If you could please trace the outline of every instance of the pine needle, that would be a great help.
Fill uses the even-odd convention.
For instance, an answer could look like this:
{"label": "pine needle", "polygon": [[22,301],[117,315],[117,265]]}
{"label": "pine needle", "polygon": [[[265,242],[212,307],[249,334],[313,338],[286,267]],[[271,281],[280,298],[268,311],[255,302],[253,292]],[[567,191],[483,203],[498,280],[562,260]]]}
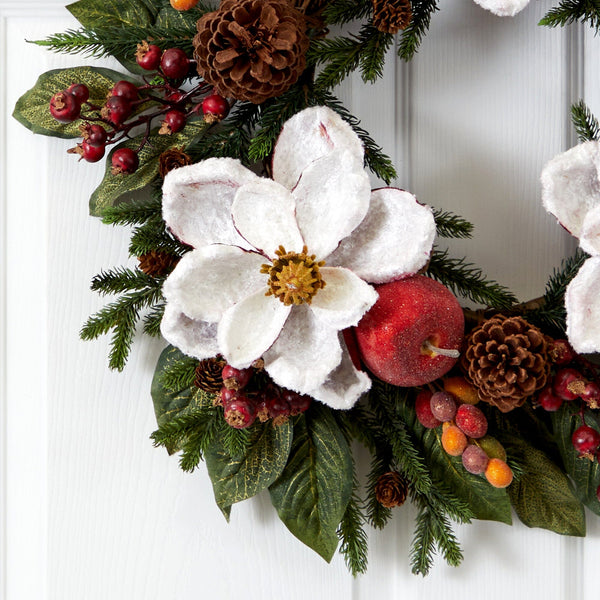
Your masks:
{"label": "pine needle", "polygon": [[590,141],[598,141],[600,138],[600,125],[583,100],[580,100],[578,103],[571,106],[571,113],[573,124],[581,142]]}

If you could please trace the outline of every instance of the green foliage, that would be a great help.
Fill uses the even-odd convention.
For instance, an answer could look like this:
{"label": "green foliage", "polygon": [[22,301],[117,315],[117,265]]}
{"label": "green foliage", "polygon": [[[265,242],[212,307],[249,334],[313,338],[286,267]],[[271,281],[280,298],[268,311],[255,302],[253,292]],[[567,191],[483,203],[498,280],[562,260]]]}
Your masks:
{"label": "green foliage", "polygon": [[393,515],[391,509],[383,506],[377,499],[375,492],[376,484],[380,477],[391,470],[392,456],[391,451],[386,452],[378,451],[372,458],[370,469],[368,474],[366,490],[367,495],[366,502],[366,518],[368,523],[376,529],[383,529]]}
{"label": "green foliage", "polygon": [[597,32],[600,31],[600,1],[596,0],[562,0],[558,6],[550,10],[542,19],[538,24],[550,27],[563,26],[578,22],[586,23]]}
{"label": "green foliage", "polygon": [[437,0],[412,0],[411,2],[413,15],[408,27],[403,31],[398,48],[398,56],[407,62],[412,59],[417,51],[429,27],[431,18],[434,12],[438,11]]}
{"label": "green foliage", "polygon": [[151,219],[155,219],[160,218],[162,209],[161,194],[151,194],[142,198],[135,199],[130,202],[108,207],[102,211],[102,222],[106,224],[117,225],[127,225],[142,224]]}
{"label": "green foliage", "polygon": [[323,17],[328,24],[336,24],[341,25],[346,24],[352,21],[366,18],[371,14],[373,7],[372,0],[332,0],[326,4],[322,14]]}
{"label": "green foliage", "polygon": [[468,239],[472,237],[473,230],[474,228],[472,224],[463,218],[449,211],[445,211],[440,209],[432,208],[436,224],[437,232],[438,236],[448,238],[457,238]]}
{"label": "green foliage", "polygon": [[161,385],[166,391],[173,392],[192,387],[194,383],[196,366],[198,366],[198,360],[183,354],[178,360],[171,361],[168,366],[164,367],[159,375]]}
{"label": "green foliage", "polygon": [[154,250],[158,250],[170,253],[181,257],[188,249],[168,232],[166,225],[160,216],[153,216],[145,223],[135,228],[132,234],[129,247],[129,252],[131,256],[141,256]]}
{"label": "green foliage", "polygon": [[93,0],[80,0],[67,6],[68,11],[85,27],[106,26],[129,28],[139,25],[151,25],[153,21],[153,10],[150,3],[137,0],[104,0],[100,2]]}
{"label": "green foliage", "polygon": [[123,267],[118,267],[112,270],[104,271],[92,278],[91,289],[103,295],[112,294],[117,294],[134,290],[143,290],[149,287],[156,287],[156,280],[138,269],[133,270]]}
{"label": "green foliage", "polygon": [[576,131],[581,142],[590,141],[598,141],[600,138],[600,124],[582,99],[579,102],[571,106],[571,118]]}

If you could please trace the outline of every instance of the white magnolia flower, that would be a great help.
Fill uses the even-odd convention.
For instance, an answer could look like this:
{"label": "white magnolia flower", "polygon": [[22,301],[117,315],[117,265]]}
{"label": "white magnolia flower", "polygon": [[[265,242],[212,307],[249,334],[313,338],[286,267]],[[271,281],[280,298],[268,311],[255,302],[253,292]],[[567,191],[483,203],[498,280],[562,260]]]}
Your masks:
{"label": "white magnolia flower", "polygon": [[317,107],[301,111],[286,123],[275,147],[272,166],[273,180],[259,177],[231,158],[213,159],[169,172],[163,186],[163,216],[172,233],[194,249],[185,255],[165,283],[163,290],[167,305],[161,328],[165,339],[198,360],[221,353],[232,366],[243,369],[262,357],[267,371],[277,384],[313,397],[336,408],[349,408],[371,384],[367,375],[353,366],[340,331],[356,324],[378,298],[370,283],[381,283],[413,274],[428,261],[436,228],[430,208],[418,204],[410,193],[389,187],[371,192],[368,177],[363,167],[363,149],[357,136],[341,118],[327,108]]}
{"label": "white magnolia flower", "polygon": [[555,157],[545,166],[541,176],[543,204],[547,211],[554,215],[565,229],[579,239],[580,247],[591,256],[583,265],[578,273],[567,288],[565,299],[567,314],[567,333],[570,343],[577,352],[584,353],[600,352],[600,144],[596,142],[585,142]]}
{"label": "white magnolia flower", "polygon": [[530,0],[475,0],[476,3],[493,13],[499,16],[513,16],[515,15],[526,7]]}

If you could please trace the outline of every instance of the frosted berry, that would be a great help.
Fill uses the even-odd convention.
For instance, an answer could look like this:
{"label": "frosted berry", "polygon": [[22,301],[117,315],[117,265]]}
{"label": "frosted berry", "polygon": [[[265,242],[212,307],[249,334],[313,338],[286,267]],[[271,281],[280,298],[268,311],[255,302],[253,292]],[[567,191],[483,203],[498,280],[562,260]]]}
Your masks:
{"label": "frosted berry", "polygon": [[459,376],[454,376],[445,379],[443,383],[444,385],[444,390],[452,394],[462,403],[471,404],[476,404],[480,401],[477,390],[465,377]]}
{"label": "frosted berry", "polygon": [[540,393],[538,398],[538,402],[541,407],[545,410],[549,412],[553,412],[558,410],[563,404],[564,400],[555,394],[551,386],[546,386]]}
{"label": "frosted berry", "polygon": [[194,7],[198,4],[199,0],[170,0],[170,4],[175,10],[182,11],[186,11]]}
{"label": "frosted berry", "polygon": [[157,46],[144,42],[138,45],[136,56],[136,62],[143,69],[151,71],[157,70],[160,64],[162,54],[162,50]]}
{"label": "frosted berry", "polygon": [[81,154],[82,158],[88,162],[94,163],[98,161],[104,157],[105,151],[105,145],[94,146],[84,140],[81,144],[81,146],[83,153]]}
{"label": "frosted berry", "polygon": [[596,409],[600,408],[600,387],[597,383],[593,382],[588,382],[585,386],[583,391],[580,395],[581,399],[588,404],[589,408]]}
{"label": "frosted berry", "polygon": [[567,367],[559,370],[556,374],[553,381],[553,389],[555,394],[564,400],[569,401],[575,400],[579,397],[579,393],[583,392],[586,382],[579,371],[575,369]]}
{"label": "frosted berry", "polygon": [[105,129],[101,126],[96,124],[91,124],[87,123],[80,128],[83,138],[89,145],[99,147],[104,146],[107,140],[107,133]]}
{"label": "frosted berry", "polygon": [[513,477],[512,471],[506,462],[497,458],[491,458],[485,471],[485,477],[492,486],[498,488],[505,488],[512,483]]}
{"label": "frosted berry", "polygon": [[312,398],[307,395],[301,395],[293,391],[289,390],[284,390],[282,394],[282,398],[288,404],[290,408],[290,412],[291,416],[294,416],[304,412],[308,409],[312,402]]}
{"label": "frosted berry", "polygon": [[171,79],[182,79],[188,72],[190,62],[185,53],[180,48],[171,48],[164,51],[160,61],[160,66],[165,76]]}
{"label": "frosted berry", "polygon": [[172,109],[166,113],[158,134],[165,135],[176,133],[182,130],[186,124],[186,117],[184,113],[176,109]]}
{"label": "frosted berry", "polygon": [[224,365],[222,372],[222,377],[225,388],[236,390],[243,389],[249,382],[255,370],[251,367],[244,369],[237,369],[229,365]]}
{"label": "frosted berry", "polygon": [[253,402],[243,395],[236,395],[232,400],[224,404],[224,416],[227,423],[232,427],[239,429],[247,428],[254,423],[256,416],[256,408]]}
{"label": "frosted berry", "polygon": [[566,339],[553,340],[549,350],[549,355],[552,362],[557,365],[565,365],[570,363],[575,357],[576,353]]}
{"label": "frosted berry", "polygon": [[130,174],[136,171],[139,165],[139,158],[135,152],[129,148],[119,148],[113,153],[111,159],[112,169],[111,171],[113,175],[120,174]]}
{"label": "frosted berry", "polygon": [[125,80],[121,80],[116,83],[113,87],[111,91],[112,96],[122,97],[131,102],[138,100],[139,96],[137,87],[132,83]]}
{"label": "frosted berry", "polygon": [[76,97],[66,91],[62,91],[51,97],[50,104],[50,112],[54,119],[62,123],[69,123],[75,121],[80,115],[81,106]]}
{"label": "frosted berry", "polygon": [[434,416],[431,407],[431,402],[432,392],[428,390],[422,390],[417,396],[415,403],[415,410],[418,421],[426,428],[431,429],[438,427],[442,422]]}
{"label": "frosted berry", "polygon": [[481,474],[485,472],[490,459],[484,450],[475,444],[468,444],[462,455],[462,460],[464,468],[470,473],[475,474]]}
{"label": "frosted berry", "polygon": [[456,425],[450,425],[443,431],[441,440],[443,448],[450,456],[460,456],[464,451],[468,443],[465,435]]}
{"label": "frosted berry", "polygon": [[488,423],[484,413],[474,405],[464,404],[458,407],[455,418],[456,425],[468,436],[472,438],[481,438],[487,433]]}
{"label": "frosted berry", "polygon": [[457,406],[454,397],[449,392],[437,392],[432,395],[430,402],[432,415],[442,422],[447,421],[451,421],[454,417],[457,411]]}
{"label": "frosted berry", "polygon": [[574,449],[581,455],[587,455],[595,453],[600,445],[600,433],[591,427],[586,425],[581,425],[573,434],[571,439]]}
{"label": "frosted berry", "polygon": [[222,120],[228,115],[230,108],[229,104],[225,98],[217,94],[211,94],[202,100],[202,109],[205,121],[210,123]]}
{"label": "frosted berry", "polygon": [[70,85],[66,91],[77,99],[80,105],[88,101],[89,97],[89,91],[88,87],[84,84],[80,83],[76,83]]}
{"label": "frosted berry", "polygon": [[123,97],[119,96],[112,96],[108,98],[101,112],[102,116],[112,123],[114,125],[118,127],[123,124],[132,113],[132,109],[130,101]]}

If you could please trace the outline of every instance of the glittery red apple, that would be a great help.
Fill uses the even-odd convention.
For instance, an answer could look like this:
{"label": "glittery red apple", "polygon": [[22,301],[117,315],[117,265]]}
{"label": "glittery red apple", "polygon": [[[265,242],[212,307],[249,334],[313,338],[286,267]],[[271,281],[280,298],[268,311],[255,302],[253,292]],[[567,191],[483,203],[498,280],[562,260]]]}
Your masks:
{"label": "glittery red apple", "polygon": [[450,370],[457,360],[464,333],[464,316],[457,299],[446,287],[430,278],[420,275],[388,283],[376,287],[379,297],[374,306],[364,316],[355,329],[356,338],[363,362],[374,375],[391,384],[405,387],[422,385],[440,377]]}

